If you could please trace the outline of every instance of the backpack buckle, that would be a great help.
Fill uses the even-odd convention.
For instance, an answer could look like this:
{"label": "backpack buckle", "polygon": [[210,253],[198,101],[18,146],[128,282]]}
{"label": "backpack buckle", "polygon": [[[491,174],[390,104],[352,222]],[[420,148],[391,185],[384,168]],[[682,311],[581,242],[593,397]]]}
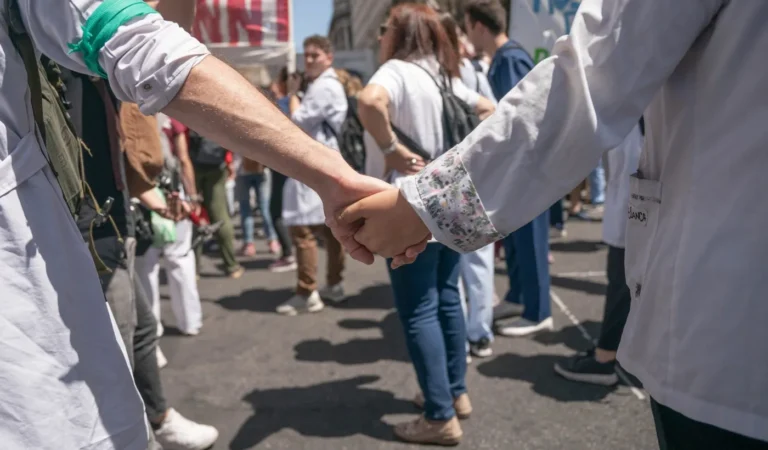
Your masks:
{"label": "backpack buckle", "polygon": [[94,220],[94,226],[98,227],[102,226],[107,221],[112,207],[114,203],[114,199],[112,197],[108,197],[101,208],[100,212],[98,212],[96,217]]}

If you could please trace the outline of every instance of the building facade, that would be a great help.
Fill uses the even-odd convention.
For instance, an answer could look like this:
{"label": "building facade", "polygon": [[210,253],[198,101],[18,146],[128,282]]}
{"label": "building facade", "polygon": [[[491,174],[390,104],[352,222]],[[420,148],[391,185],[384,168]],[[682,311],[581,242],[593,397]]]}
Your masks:
{"label": "building facade", "polygon": [[352,50],[354,48],[353,43],[353,31],[352,8],[352,4],[355,0],[334,0],[333,4],[334,8],[333,14],[329,30],[328,37],[331,41],[336,51]]}

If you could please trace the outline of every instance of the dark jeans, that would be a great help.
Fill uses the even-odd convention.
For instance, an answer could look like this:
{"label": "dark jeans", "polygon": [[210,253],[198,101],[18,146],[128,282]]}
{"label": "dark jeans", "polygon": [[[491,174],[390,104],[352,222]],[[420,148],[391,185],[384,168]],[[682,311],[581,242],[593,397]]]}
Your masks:
{"label": "dark jeans", "polygon": [[631,296],[630,291],[626,283],[624,261],[625,249],[609,246],[607,261],[607,270],[608,284],[601,331],[597,346],[601,349],[611,351],[617,351],[630,310]]}
{"label": "dark jeans", "polygon": [[407,348],[416,372],[419,384],[425,398],[424,415],[431,420],[447,420],[455,416],[453,404],[455,398],[466,392],[466,330],[458,287],[460,255],[441,244],[431,243],[413,264],[389,271],[397,311],[404,328]]}
{"label": "dark jeans", "polygon": [[[211,223],[222,221],[223,225],[216,234],[216,238],[219,245],[221,254],[227,273],[232,273],[238,270],[240,266],[236,259],[234,247],[234,230],[228,208],[226,192],[226,185],[228,174],[226,170],[215,166],[211,167],[196,166],[195,171],[197,188],[203,197],[203,205],[208,212]],[[202,254],[202,247],[198,246],[196,250],[197,261],[199,261]]]}
{"label": "dark jeans", "polygon": [[536,323],[543,321],[551,316],[550,293],[550,280],[548,256],[549,228],[549,211],[546,211],[531,222],[525,225],[505,238],[504,243],[510,289],[506,296],[506,301],[524,305],[523,318]]}
{"label": "dark jeans", "polygon": [[102,286],[122,339],[134,373],[134,380],[146,407],[147,415],[151,423],[157,423],[163,418],[167,410],[166,401],[163,392],[156,355],[157,339],[157,322],[151,310],[150,304],[139,279],[135,275],[135,239],[127,238],[123,249],[115,237],[108,237],[96,241],[97,253],[107,266],[113,269],[113,273],[102,277]]}
{"label": "dark jeans", "polygon": [[282,219],[283,197],[283,187],[288,178],[276,171],[272,171],[272,189],[269,208],[278,240],[282,248],[282,258],[293,256],[293,251],[291,237],[289,232]]}
{"label": "dark jeans", "polygon": [[673,410],[658,403],[652,399],[651,404],[654,417],[660,450],[700,450],[704,449],[723,450],[768,450],[768,442],[760,441],[693,420]]}
{"label": "dark jeans", "polygon": [[156,424],[163,419],[168,409],[160,376],[156,353],[158,337],[157,332],[157,320],[152,312],[150,302],[138,277],[134,277],[134,286],[136,294],[136,309],[137,325],[134,336],[133,352],[134,364],[134,380],[145,405],[147,415],[151,423]]}

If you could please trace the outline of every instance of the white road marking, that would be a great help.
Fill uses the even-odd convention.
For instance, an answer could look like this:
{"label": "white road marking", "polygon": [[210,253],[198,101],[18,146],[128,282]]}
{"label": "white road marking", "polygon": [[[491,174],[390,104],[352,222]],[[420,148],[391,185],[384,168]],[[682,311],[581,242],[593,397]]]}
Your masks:
{"label": "white road marking", "polygon": [[[577,328],[581,333],[585,340],[595,345],[597,344],[597,340],[591,336],[587,330],[565,304],[559,296],[552,290],[550,290],[550,294],[553,301],[568,318]],[[616,370],[619,377],[630,389],[633,394],[640,400],[645,400],[646,396],[642,391],[633,384],[622,370]]]}
{"label": "white road marking", "polygon": [[606,277],[607,273],[604,271],[588,271],[584,272],[574,272],[556,273],[551,275],[555,277],[568,278],[597,278]]}

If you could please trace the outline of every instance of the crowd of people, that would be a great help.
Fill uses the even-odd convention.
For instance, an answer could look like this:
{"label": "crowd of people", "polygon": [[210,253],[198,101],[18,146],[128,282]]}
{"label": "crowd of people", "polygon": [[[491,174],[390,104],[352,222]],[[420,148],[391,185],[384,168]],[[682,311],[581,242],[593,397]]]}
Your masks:
{"label": "crowd of people", "polygon": [[[255,88],[188,34],[195,9],[187,1],[89,0],[17,0],[7,2],[4,15],[0,155],[0,285],[3,291],[0,336],[1,439],[8,448],[206,449],[219,438],[215,427],[190,421],[169,405],[163,393],[159,272],[165,269],[176,329],[193,339],[204,327],[197,284],[202,251],[216,249],[223,275],[237,280],[246,272],[239,260],[257,255],[256,210],[274,272],[296,272],[296,289],[275,311],[287,316],[323,311],[326,302],[345,302],[344,273],[348,256],[370,265],[374,254],[385,256],[395,305],[420,390],[413,400],[424,414],[394,427],[394,435],[410,443],[452,445],[462,442],[462,423],[474,411],[465,379],[470,360],[492,356],[494,336],[525,337],[555,329],[550,303],[549,241],[566,235],[566,220],[601,220],[606,244],[608,284],[602,330],[595,347],[558,362],[552,370],[572,381],[606,385],[618,384],[617,359],[649,389],[661,448],[766,448],[766,362],[745,362],[735,349],[764,349],[763,302],[753,301],[748,312],[730,300],[759,298],[766,281],[749,269],[765,249],[757,235],[765,215],[756,196],[764,183],[759,154],[766,131],[731,119],[733,101],[762,118],[766,104],[755,94],[761,62],[746,58],[725,75],[714,59],[742,38],[768,43],[760,17],[768,13],[764,2],[704,1],[694,10],[687,0],[663,9],[654,1],[584,2],[570,34],[556,43],[553,56],[537,64],[507,33],[507,15],[499,0],[467,0],[461,24],[450,15],[418,3],[394,5],[380,29],[380,66],[367,83],[353,73],[334,67],[332,42],[319,35],[303,41],[305,72],[298,75],[283,69],[271,85]],[[715,197],[755,221],[697,220]],[[728,190],[710,183],[742,168],[743,189]],[[495,292],[494,271],[503,261],[510,287],[503,297]],[[712,94],[717,77],[743,79],[724,94]],[[319,245],[327,249],[327,278],[321,288],[318,272]],[[244,245],[236,250],[233,216],[239,215]],[[728,164],[714,154],[725,148],[734,154]],[[653,52],[663,43],[669,54],[661,58]],[[648,37],[649,26],[660,27],[659,36]]]}

